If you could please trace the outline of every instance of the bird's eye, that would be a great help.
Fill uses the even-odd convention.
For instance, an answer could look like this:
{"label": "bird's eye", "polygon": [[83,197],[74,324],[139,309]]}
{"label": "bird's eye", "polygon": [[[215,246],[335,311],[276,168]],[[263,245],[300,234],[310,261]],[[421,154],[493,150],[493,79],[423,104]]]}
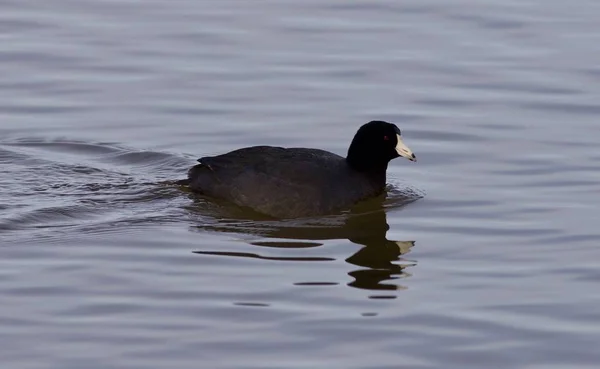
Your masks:
{"label": "bird's eye", "polygon": [[382,138],[386,141],[390,140],[389,139],[389,136],[386,135]]}

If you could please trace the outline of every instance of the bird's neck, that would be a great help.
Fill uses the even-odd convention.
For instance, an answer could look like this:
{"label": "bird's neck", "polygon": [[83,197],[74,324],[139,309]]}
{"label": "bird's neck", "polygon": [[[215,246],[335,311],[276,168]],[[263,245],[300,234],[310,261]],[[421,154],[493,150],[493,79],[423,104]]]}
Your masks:
{"label": "bird's neck", "polygon": [[367,177],[379,187],[385,187],[386,179],[386,173],[388,165],[388,162],[380,163],[374,162],[372,158],[361,156],[363,157],[357,158],[349,155],[346,159],[347,164],[355,171],[359,172]]}

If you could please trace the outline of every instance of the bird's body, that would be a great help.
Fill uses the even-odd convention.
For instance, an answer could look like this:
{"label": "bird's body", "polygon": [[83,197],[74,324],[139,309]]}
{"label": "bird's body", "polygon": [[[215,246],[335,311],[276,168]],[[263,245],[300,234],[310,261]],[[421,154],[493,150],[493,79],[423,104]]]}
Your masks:
{"label": "bird's body", "polygon": [[[239,206],[248,207],[267,215],[278,218],[292,218],[323,215],[332,213],[348,207],[364,199],[376,196],[383,192],[386,182],[386,171],[389,160],[400,155],[410,155],[409,159],[414,160],[414,155],[402,143],[397,127],[389,123],[375,121],[377,127],[382,128],[381,135],[376,135],[380,145],[371,148],[370,137],[374,122],[370,122],[371,128],[366,135],[359,130],[346,158],[324,150],[307,148],[288,148],[269,146],[256,146],[239,149],[221,155],[201,158],[198,163],[189,170],[187,184],[191,190],[215,198],[227,200]],[[399,147],[405,149],[408,154],[399,152]],[[396,128],[388,132],[389,128]]]}
{"label": "bird's body", "polygon": [[[367,197],[379,195],[385,187],[385,176],[378,175],[367,176],[352,169],[343,157],[323,150],[299,148],[287,148],[268,146],[256,146],[236,150],[219,156],[199,158],[200,163],[189,170],[189,186],[192,190],[212,197],[229,200],[237,205],[252,208],[257,211],[278,218],[313,216],[327,214],[343,208],[348,202],[355,203]],[[343,187],[345,191],[339,191],[338,185]],[[338,182],[343,178],[343,183]]]}

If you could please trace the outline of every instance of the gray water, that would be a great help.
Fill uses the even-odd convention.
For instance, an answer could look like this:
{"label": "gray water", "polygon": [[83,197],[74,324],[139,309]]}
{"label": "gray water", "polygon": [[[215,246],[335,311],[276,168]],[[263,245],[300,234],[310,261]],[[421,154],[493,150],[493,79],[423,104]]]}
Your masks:
{"label": "gray water", "polygon": [[[598,210],[600,203],[600,48],[600,4],[596,1],[450,1],[274,1],[7,0],[0,3],[0,361],[1,368],[503,368],[596,368],[600,363],[600,232]],[[374,118],[396,122],[419,161],[394,160],[389,168],[389,199],[370,202],[342,214],[300,221],[245,219],[243,211],[196,196],[169,182],[183,177],[196,158],[255,144],[318,147],[343,155],[358,126]],[[407,205],[394,202],[402,190],[424,196]]]}

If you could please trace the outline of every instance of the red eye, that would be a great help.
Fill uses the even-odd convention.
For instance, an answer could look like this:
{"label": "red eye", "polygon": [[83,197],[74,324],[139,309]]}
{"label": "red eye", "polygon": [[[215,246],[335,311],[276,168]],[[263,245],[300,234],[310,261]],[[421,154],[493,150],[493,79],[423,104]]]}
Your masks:
{"label": "red eye", "polygon": [[390,140],[389,139],[389,138],[387,135],[382,138],[386,141]]}

